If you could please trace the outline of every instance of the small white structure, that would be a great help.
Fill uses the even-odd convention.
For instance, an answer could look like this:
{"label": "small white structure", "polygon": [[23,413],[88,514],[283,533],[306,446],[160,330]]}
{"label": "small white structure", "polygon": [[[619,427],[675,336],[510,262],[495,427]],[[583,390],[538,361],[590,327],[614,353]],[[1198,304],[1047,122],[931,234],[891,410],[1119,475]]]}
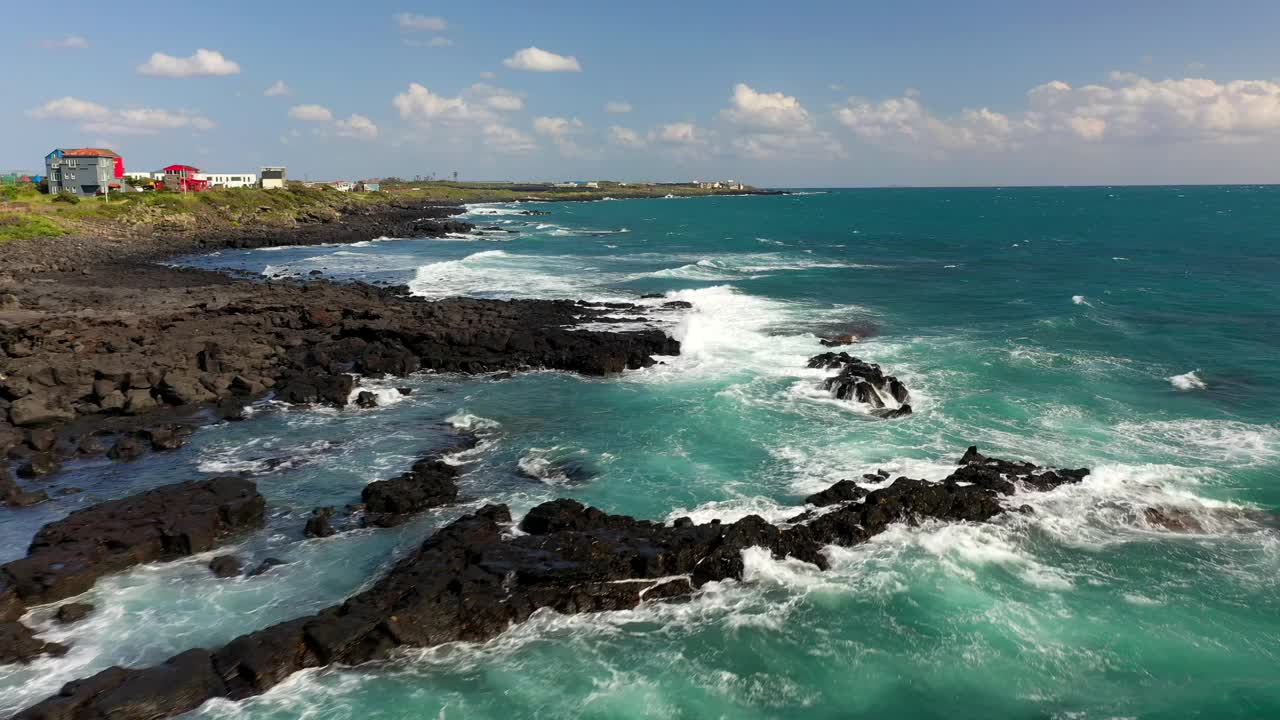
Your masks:
{"label": "small white structure", "polygon": [[195,179],[208,181],[209,187],[239,188],[256,186],[258,180],[257,175],[253,173],[202,173],[194,174]]}
{"label": "small white structure", "polygon": [[287,179],[287,169],[284,167],[279,167],[265,166],[260,169],[261,187],[265,189],[278,189],[286,187]]}
{"label": "small white structure", "polygon": [[350,181],[342,180],[340,181],[334,181],[326,183],[331,187],[341,192],[351,192],[355,187],[355,183]]}

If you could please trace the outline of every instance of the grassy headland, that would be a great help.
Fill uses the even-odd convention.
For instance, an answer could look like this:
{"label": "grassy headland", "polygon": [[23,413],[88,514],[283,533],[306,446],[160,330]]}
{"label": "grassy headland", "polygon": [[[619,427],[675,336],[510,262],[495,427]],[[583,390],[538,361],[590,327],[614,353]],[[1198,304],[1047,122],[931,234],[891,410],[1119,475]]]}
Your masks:
{"label": "grassy headland", "polygon": [[380,192],[340,192],[327,186],[293,183],[286,189],[265,190],[253,188],[217,189],[196,193],[148,192],[118,193],[106,198],[74,198],[46,195],[30,186],[0,186],[0,241],[69,235],[128,237],[159,231],[215,231],[219,228],[285,227],[314,222],[332,222],[348,212],[407,202],[466,203],[526,200],[543,201],[578,201],[619,198],[737,194],[745,192],[698,188],[688,185],[604,184],[599,188],[556,188],[549,185],[448,182],[390,182]]}

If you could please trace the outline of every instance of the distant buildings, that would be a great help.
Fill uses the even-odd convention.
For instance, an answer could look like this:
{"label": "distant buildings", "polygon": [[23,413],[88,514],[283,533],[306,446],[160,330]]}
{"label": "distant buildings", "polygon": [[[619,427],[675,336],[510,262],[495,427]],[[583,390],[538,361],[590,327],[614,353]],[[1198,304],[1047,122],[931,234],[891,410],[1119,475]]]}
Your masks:
{"label": "distant buildings", "polygon": [[341,192],[350,192],[355,188],[355,184],[353,182],[344,180],[334,181],[326,183],[331,187]]}
{"label": "distant buildings", "polygon": [[267,166],[261,168],[260,172],[261,184],[262,188],[266,189],[285,188],[287,181],[287,171],[285,167],[279,167]]}
{"label": "distant buildings", "polygon": [[122,189],[125,175],[123,158],[109,149],[95,148],[59,148],[48,154],[45,159],[48,187],[51,194],[66,192],[79,196],[92,196],[108,193],[112,190]]}
{"label": "distant buildings", "polygon": [[690,184],[701,189],[719,189],[740,191],[747,187],[743,184],[732,180],[705,182],[695,180]]}
{"label": "distant buildings", "polygon": [[219,174],[203,173],[198,173],[197,177],[208,182],[210,187],[237,188],[256,186],[258,181],[256,173],[223,173]]}
{"label": "distant buildings", "polygon": [[199,192],[208,189],[209,184],[207,180],[200,178],[200,170],[194,166],[175,164],[164,168],[161,182],[166,190],[181,192]]}
{"label": "distant buildings", "polygon": [[570,182],[553,183],[553,187],[558,188],[582,188],[597,189],[600,187],[599,182],[593,181],[574,181]]}
{"label": "distant buildings", "polygon": [[356,183],[356,191],[363,191],[376,192],[380,190],[380,181],[376,180],[364,180]]}

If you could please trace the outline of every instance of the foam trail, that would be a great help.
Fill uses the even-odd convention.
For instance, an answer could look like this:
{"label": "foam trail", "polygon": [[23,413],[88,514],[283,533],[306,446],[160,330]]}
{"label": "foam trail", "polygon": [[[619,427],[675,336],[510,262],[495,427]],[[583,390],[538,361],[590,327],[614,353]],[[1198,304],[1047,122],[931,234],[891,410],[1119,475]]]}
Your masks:
{"label": "foam trail", "polygon": [[1181,391],[1203,390],[1209,386],[1197,375],[1197,369],[1180,375],[1176,375],[1166,378],[1175,388]]}

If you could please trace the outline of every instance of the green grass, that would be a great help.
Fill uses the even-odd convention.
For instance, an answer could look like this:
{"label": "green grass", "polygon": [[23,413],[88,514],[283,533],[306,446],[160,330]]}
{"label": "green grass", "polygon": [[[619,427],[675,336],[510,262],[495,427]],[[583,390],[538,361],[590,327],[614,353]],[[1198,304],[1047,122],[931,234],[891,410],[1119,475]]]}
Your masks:
{"label": "green grass", "polygon": [[67,230],[49,218],[38,215],[14,213],[10,214],[0,214],[0,241],[20,240],[44,237],[54,237],[67,234]]}

